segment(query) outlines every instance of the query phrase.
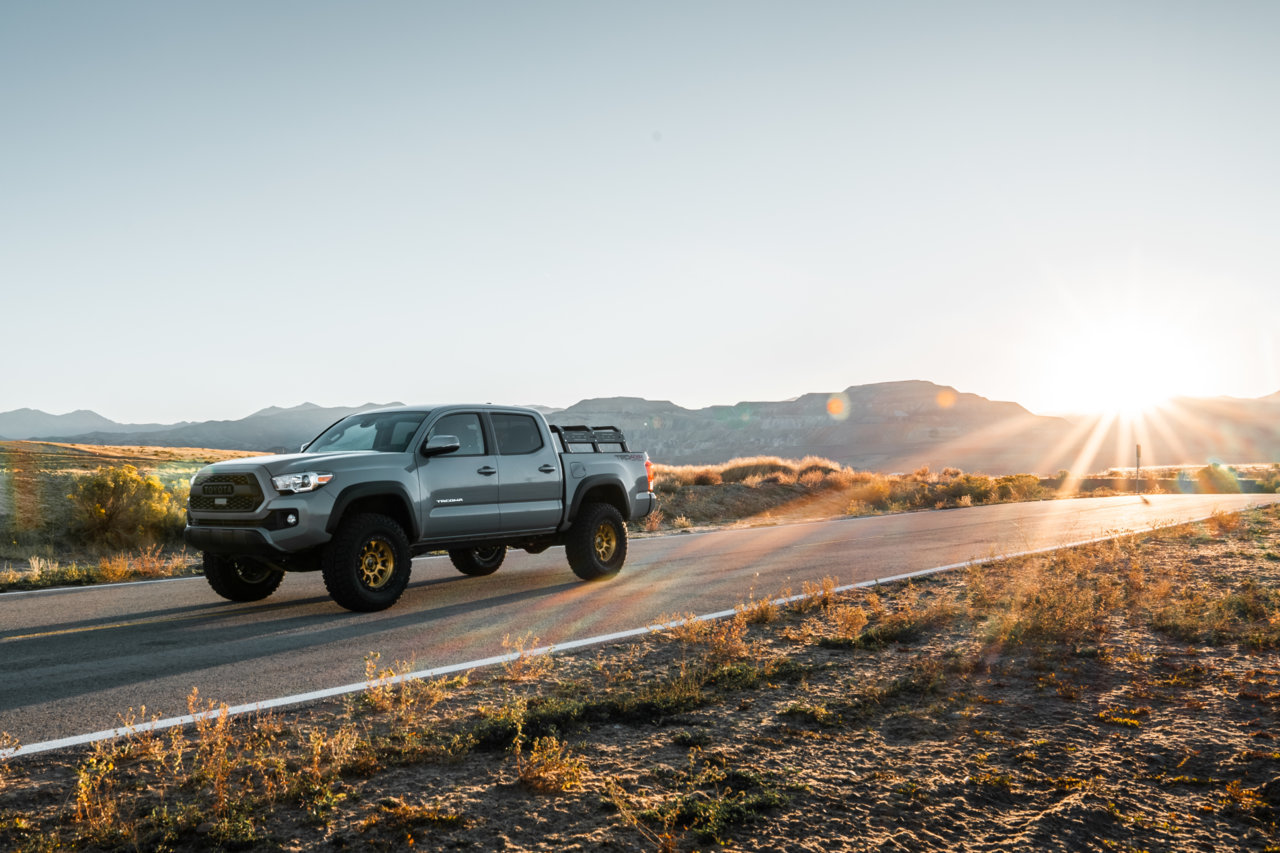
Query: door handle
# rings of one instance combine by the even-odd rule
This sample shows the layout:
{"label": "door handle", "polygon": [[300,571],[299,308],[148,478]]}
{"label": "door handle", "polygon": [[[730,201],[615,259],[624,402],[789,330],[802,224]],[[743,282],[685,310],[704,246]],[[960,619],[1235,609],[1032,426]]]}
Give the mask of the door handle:
{"label": "door handle", "polygon": [[556,466],[549,464],[544,464],[538,468],[539,471],[545,473],[555,473],[557,470]]}
{"label": "door handle", "polygon": [[478,469],[477,468],[477,473],[486,476],[490,476],[497,473],[497,469],[491,466],[484,466]]}

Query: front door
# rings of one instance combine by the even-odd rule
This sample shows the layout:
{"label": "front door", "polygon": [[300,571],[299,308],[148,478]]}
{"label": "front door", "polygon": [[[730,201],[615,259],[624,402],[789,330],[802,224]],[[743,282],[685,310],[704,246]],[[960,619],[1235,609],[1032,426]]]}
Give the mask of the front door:
{"label": "front door", "polygon": [[428,438],[437,435],[454,435],[460,440],[460,447],[456,452],[420,459],[419,472],[422,500],[420,518],[424,539],[460,538],[472,534],[493,534],[498,530],[500,519],[497,457],[487,445],[479,413],[461,412],[443,415],[429,429]]}

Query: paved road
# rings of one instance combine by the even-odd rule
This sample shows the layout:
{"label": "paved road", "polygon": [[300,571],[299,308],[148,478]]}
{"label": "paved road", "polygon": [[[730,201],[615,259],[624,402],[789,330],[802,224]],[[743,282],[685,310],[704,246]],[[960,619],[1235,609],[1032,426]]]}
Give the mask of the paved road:
{"label": "paved road", "polygon": [[571,575],[560,548],[535,556],[514,551],[499,572],[487,578],[462,577],[445,558],[419,558],[409,587],[397,606],[377,614],[348,614],[329,601],[318,574],[290,574],[274,597],[251,605],[219,600],[201,579],[0,595],[0,728],[28,744],[112,728],[123,710],[143,706],[166,717],[186,714],[186,697],[196,685],[203,697],[238,705],[361,681],[366,654],[380,651],[383,661],[411,660],[418,669],[465,662],[503,653],[502,638],[530,633],[545,643],[559,643],[654,624],[661,615],[712,612],[734,606],[754,590],[758,597],[830,575],[847,584],[990,556],[1076,542],[1114,532],[1207,516],[1214,510],[1280,500],[1280,495],[1168,496],[1076,499],[635,539],[623,573],[609,581],[584,585]]}

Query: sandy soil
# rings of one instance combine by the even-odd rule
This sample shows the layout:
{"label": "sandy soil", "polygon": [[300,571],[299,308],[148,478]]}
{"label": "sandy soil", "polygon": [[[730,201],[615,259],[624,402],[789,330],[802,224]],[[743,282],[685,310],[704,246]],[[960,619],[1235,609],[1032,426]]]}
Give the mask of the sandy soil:
{"label": "sandy soil", "polygon": [[[76,821],[77,783],[95,779],[86,751],[14,760],[0,798],[0,849],[109,848],[133,849],[612,850],[1100,850],[1153,851],[1280,850],[1280,656],[1272,640],[1280,605],[1280,510],[1251,513],[1236,530],[1206,524],[1090,551],[1069,569],[1096,587],[1146,590],[1082,634],[1013,640],[990,627],[1001,614],[974,608],[981,588],[1003,574],[1031,570],[1018,565],[830,600],[713,627],[691,627],[606,649],[524,661],[509,670],[475,674],[466,685],[439,686],[429,702],[383,693],[258,720],[242,744],[298,735],[325,759],[287,758],[290,775],[314,773],[317,784],[267,796],[250,772],[231,787],[233,821],[215,818],[208,779],[195,774],[173,785],[150,772],[142,748],[117,750],[112,797],[122,810],[111,832],[89,833],[87,812]],[[1209,600],[1234,588],[1253,596],[1202,633],[1152,629],[1160,599]],[[511,720],[521,719],[526,739],[519,757],[509,747]],[[565,750],[535,762],[535,737],[550,735],[541,745]],[[353,736],[377,748],[342,747]],[[870,619],[859,635],[854,610]]]}

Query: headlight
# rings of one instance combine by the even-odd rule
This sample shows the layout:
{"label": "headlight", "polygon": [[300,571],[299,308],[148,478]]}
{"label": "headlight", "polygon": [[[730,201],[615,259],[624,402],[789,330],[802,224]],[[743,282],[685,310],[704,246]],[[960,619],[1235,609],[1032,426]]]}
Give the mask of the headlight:
{"label": "headlight", "polygon": [[272,477],[272,483],[275,489],[282,494],[310,492],[329,482],[333,477],[331,473],[307,472]]}

